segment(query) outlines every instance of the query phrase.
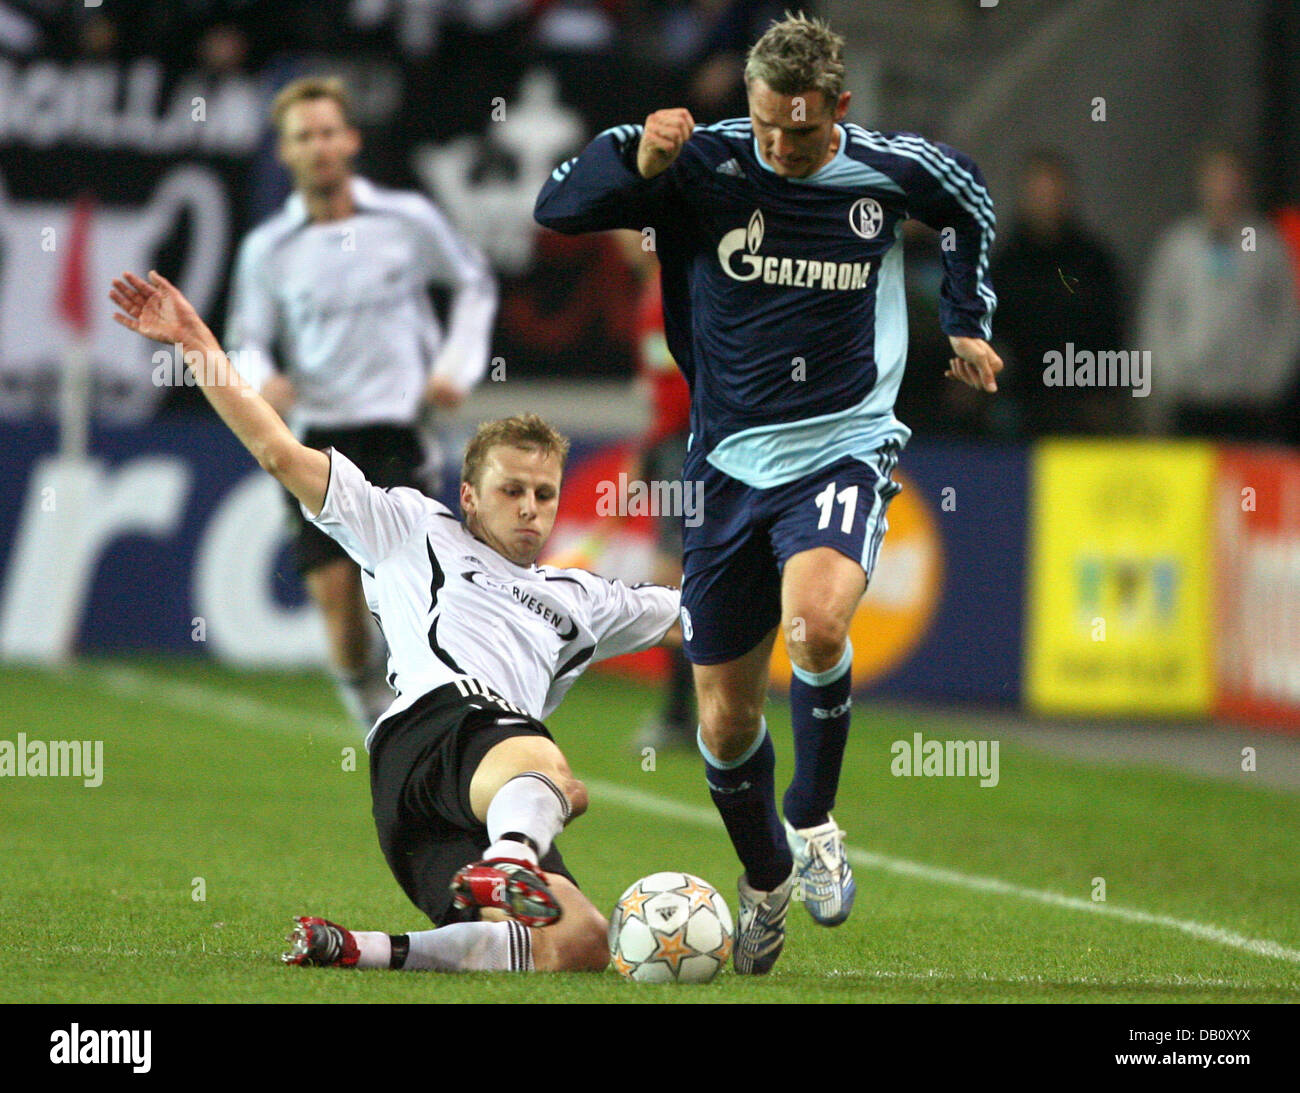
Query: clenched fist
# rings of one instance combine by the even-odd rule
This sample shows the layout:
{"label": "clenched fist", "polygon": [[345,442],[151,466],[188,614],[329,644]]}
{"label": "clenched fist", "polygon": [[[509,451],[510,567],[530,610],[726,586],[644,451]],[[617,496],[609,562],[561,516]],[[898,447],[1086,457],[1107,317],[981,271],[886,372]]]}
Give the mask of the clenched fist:
{"label": "clenched fist", "polygon": [[684,108],[673,108],[654,112],[647,117],[637,155],[637,168],[642,178],[651,179],[660,174],[672,164],[691,135],[695,124],[690,112]]}

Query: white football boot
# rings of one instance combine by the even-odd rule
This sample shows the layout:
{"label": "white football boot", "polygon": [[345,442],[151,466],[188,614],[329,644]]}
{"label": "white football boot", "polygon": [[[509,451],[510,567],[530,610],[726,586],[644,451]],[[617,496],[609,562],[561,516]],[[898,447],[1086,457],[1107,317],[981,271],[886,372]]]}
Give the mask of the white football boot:
{"label": "white football boot", "polygon": [[795,882],[794,872],[775,890],[768,892],[759,891],[749,885],[743,873],[738,884],[739,900],[737,927],[733,952],[733,965],[738,974],[764,975],[770,971],[781,952],[785,937],[785,922],[789,903]]}
{"label": "white football boot", "polygon": [[794,858],[794,871],[799,889],[797,895],[806,906],[814,921],[825,926],[838,925],[846,920],[851,910],[856,892],[856,886],[845,852],[844,835],[832,817],[825,824],[797,830],[785,820],[787,840]]}

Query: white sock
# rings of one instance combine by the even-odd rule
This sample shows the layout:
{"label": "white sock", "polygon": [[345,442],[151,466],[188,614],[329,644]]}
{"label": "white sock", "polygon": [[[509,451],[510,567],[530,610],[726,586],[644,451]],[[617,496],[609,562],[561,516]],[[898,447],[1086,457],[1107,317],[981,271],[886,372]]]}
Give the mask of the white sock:
{"label": "white sock", "polygon": [[359,949],[359,957],[356,968],[388,968],[391,960],[391,940],[388,934],[375,931],[351,931]]}
{"label": "white sock", "polygon": [[[570,808],[568,800],[552,780],[540,772],[530,771],[516,776],[508,781],[493,798],[489,806],[486,819],[491,844],[485,854],[485,858],[504,857],[522,858],[534,863],[548,852],[554,839],[562,829],[569,818]],[[532,840],[536,849],[517,839],[509,839],[509,835],[522,835]]]}
{"label": "white sock", "polygon": [[533,971],[533,964],[530,931],[517,921],[453,923],[436,929],[408,934],[409,950],[403,966],[404,970],[428,970],[442,972],[499,971]]}

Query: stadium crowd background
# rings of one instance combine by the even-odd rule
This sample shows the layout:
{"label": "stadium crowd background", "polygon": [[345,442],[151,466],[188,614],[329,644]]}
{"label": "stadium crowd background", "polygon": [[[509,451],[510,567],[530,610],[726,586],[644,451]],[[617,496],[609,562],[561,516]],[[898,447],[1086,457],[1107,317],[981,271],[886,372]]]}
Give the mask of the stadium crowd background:
{"label": "stadium crowd background", "polygon": [[[1296,119],[1298,16],[1285,2],[1150,4],[1134,19],[1120,4],[1039,2],[987,7],[964,1],[866,5],[824,0],[804,7],[826,14],[848,37],[854,120],[869,127],[913,129],[968,149],[986,169],[999,210],[997,342],[1009,362],[1003,398],[988,406],[942,378],[943,339],[935,321],[940,266],[932,232],[908,231],[911,362],[899,414],[921,434],[1014,438],[1056,433],[1165,432],[1300,442],[1300,329],[1293,314],[1269,314],[1289,363],[1280,390],[1249,367],[1249,347],[1231,367],[1239,394],[1220,413],[1149,412],[1116,387],[1079,396],[1042,384],[1042,351],[1050,346],[1151,349],[1160,370],[1162,332],[1145,310],[1161,276],[1157,243],[1179,218],[1206,214],[1197,163],[1217,150],[1240,172],[1229,218],[1284,239],[1300,304],[1300,165]],[[95,155],[48,173],[13,115],[42,108],[41,90],[20,94],[21,74],[49,60],[71,69],[120,65],[124,78],[141,60],[161,65],[160,103],[175,86],[237,87],[259,130],[256,148],[239,149],[246,170],[228,175],[229,241],[197,236],[177,246],[222,251],[281,204],[290,184],[275,159],[264,108],[280,85],[305,72],[339,72],[353,84],[366,145],[359,168],[380,183],[424,188],[487,250],[508,285],[498,348],[515,375],[617,377],[630,370],[635,278],[607,241],[559,241],[516,221],[478,223],[474,191],[522,177],[520,149],[492,131],[520,103],[538,111],[551,93],[561,101],[557,159],[581,146],[603,124],[638,118],[664,102],[686,104],[702,122],[746,112],[740,68],[745,47],[784,6],[776,0],[197,0],[111,0],[98,4],[6,0],[0,11],[11,119],[0,139],[0,170],[10,196],[26,187],[67,198],[88,189],[107,205],[121,193],[113,175],[124,169],[142,181],[159,170],[148,158],[104,172]],[[472,181],[465,194],[440,193],[455,151]],[[1239,317],[1225,338],[1266,341],[1255,316]],[[184,387],[163,401],[164,410],[201,406]],[[47,401],[18,399],[6,411],[12,418]],[[1242,276],[1240,261],[1219,271],[1226,287]],[[219,323],[225,294],[219,285],[210,308]],[[533,241],[491,239],[493,233],[538,235]],[[0,359],[7,386],[13,385],[12,362]],[[51,392],[40,367],[30,381]]]}
{"label": "stadium crowd background", "polygon": [[[116,336],[99,286],[124,266],[170,268],[217,330],[237,240],[280,205],[290,189],[265,114],[275,90],[300,74],[337,74],[348,80],[364,137],[359,173],[386,185],[423,189],[485,251],[503,288],[493,352],[504,383],[485,382],[447,427],[527,406],[594,437],[633,439],[645,426],[645,408],[628,388],[635,371],[637,276],[612,238],[562,238],[535,227],[531,204],[545,175],[606,125],[640,120],[653,108],[686,105],[699,122],[746,113],[740,70],[745,46],[788,5],[770,0],[57,0],[0,1],[0,201],[4,204],[4,277],[0,277],[0,423],[21,430],[52,422],[68,344],[86,345],[94,379],[92,406],[102,427],[136,427],[206,412],[192,389],[154,381],[148,352]],[[993,341],[1008,361],[1002,392],[994,401],[942,378],[947,350],[935,319],[941,272],[937,236],[908,231],[909,366],[897,412],[918,442],[987,441],[1007,449],[1042,436],[1143,434],[1300,444],[1300,14],[1287,0],[1155,0],[1138,8],[1115,0],[819,0],[798,6],[825,16],[847,40],[852,120],[871,128],[915,130],[970,152],[983,167],[1000,214],[994,279],[1001,298]],[[1133,398],[1133,390],[1050,388],[1043,383],[1043,353],[1068,343],[1080,348],[1151,351],[1150,399]],[[1171,231],[1203,246],[1215,276],[1211,292],[1173,283],[1183,262],[1170,264]],[[1186,332],[1184,322],[1156,322],[1152,300],[1197,320],[1193,347],[1160,339]],[[10,446],[8,476],[16,490],[28,464]],[[40,250],[46,227],[73,243]],[[1191,239],[1188,216],[1216,225]],[[1224,382],[1198,386],[1195,377],[1215,372]]]}

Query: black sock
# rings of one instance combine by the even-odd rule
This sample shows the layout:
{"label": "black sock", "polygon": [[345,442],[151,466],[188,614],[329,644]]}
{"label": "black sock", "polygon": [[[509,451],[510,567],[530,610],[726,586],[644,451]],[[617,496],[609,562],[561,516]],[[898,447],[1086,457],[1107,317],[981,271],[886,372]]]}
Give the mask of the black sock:
{"label": "black sock", "polygon": [[748,755],[735,764],[723,766],[700,745],[706,761],[706,775],[711,795],[744,868],[751,887],[763,891],[775,889],[787,879],[794,864],[776,807],[775,794],[775,753],[764,722],[760,724],[760,735]]}
{"label": "black sock", "polygon": [[796,828],[807,828],[826,823],[834,804],[850,727],[852,646],[848,644],[839,665],[815,676],[796,667],[789,687],[795,750],[795,769],[793,779],[783,799],[784,816]]}

